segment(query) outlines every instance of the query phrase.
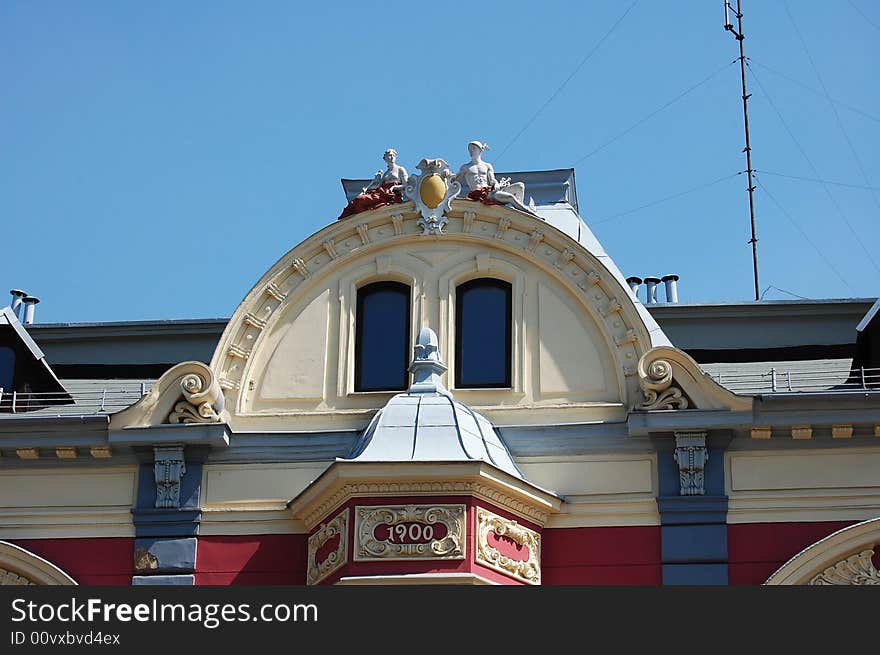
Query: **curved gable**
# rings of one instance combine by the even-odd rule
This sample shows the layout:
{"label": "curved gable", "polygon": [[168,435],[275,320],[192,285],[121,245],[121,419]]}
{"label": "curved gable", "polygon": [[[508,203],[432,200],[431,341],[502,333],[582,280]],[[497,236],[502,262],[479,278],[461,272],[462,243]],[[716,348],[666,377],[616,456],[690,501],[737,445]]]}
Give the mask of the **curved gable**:
{"label": "curved gable", "polygon": [[412,202],[369,211],[335,223],[306,239],[280,259],[249,292],[226,327],[212,361],[234,422],[251,418],[335,413],[340,427],[362,427],[366,414],[383,405],[391,393],[356,393],[353,384],[354,312],[357,287],[379,280],[396,280],[412,286],[412,344],[420,327],[434,326],[454,381],[455,286],[475,277],[494,277],[509,281],[513,290],[513,388],[505,390],[456,390],[457,397],[485,408],[489,415],[513,422],[529,422],[528,413],[516,410],[563,406],[588,418],[620,416],[638,399],[637,362],[651,344],[651,335],[627,288],[605,264],[578,242],[546,222],[517,210],[457,199],[446,214],[450,220],[443,234],[423,235]]}

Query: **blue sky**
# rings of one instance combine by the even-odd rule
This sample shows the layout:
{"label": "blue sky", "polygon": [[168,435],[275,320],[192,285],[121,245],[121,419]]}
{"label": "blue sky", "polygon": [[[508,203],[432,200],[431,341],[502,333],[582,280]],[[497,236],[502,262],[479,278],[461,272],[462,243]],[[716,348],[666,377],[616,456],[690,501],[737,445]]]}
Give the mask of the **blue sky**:
{"label": "blue sky", "polygon": [[[741,301],[754,298],[745,169],[737,43],[723,28],[723,0],[468,3],[256,2],[41,2],[6,0],[0,4],[0,215],[5,234],[0,281],[39,296],[38,322],[228,317],[254,282],[288,249],[336,218],[344,203],[340,177],[368,177],[381,166],[384,148],[395,147],[408,170],[423,157],[443,157],[456,167],[467,159],[466,143],[477,138],[492,145],[485,158],[500,171],[575,168],[581,213],[625,275],[679,274],[681,302]],[[765,299],[876,297],[880,292],[880,88],[877,82],[880,12],[866,0],[744,0],[753,164],[760,185],[755,194],[761,290]]]}

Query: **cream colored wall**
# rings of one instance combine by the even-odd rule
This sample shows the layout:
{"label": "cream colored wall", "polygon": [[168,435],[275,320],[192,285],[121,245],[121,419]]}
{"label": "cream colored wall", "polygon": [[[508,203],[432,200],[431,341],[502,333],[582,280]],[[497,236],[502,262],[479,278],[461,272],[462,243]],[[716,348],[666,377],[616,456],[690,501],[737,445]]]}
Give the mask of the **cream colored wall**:
{"label": "cream colored wall", "polygon": [[203,467],[202,494],[202,514],[200,534],[242,534],[303,533],[307,530],[297,521],[293,520],[286,508],[288,502],[302,491],[328,467],[331,462],[307,462],[303,463],[234,464],[208,464]]}
{"label": "cream colored wall", "polygon": [[[247,362],[252,382],[244,392],[239,414],[261,416],[349,412],[350,422],[337,416],[337,423],[359,426],[366,420],[362,411],[380,407],[390,394],[354,392],[354,334],[357,288],[378,280],[397,280],[412,287],[411,338],[413,343],[421,327],[430,326],[437,332],[442,355],[449,368],[445,381],[459,400],[482,408],[491,417],[493,408],[513,422],[529,422],[528,413],[514,410],[564,404],[592,419],[623,415],[621,396],[622,375],[616,369],[608,340],[579,298],[546,271],[510,252],[460,243],[443,248],[430,240],[397,245],[353,259],[326,277],[310,281],[309,288],[284,307]],[[487,276],[509,281],[513,288],[512,390],[455,390],[453,383],[455,375],[455,288],[466,280]]]}
{"label": "cream colored wall", "polygon": [[114,537],[134,535],[131,510],[135,503],[137,474],[137,467],[133,465],[91,470],[60,467],[20,470],[4,470],[0,476],[0,539],[58,538],[67,537]]}
{"label": "cream colored wall", "polygon": [[726,490],[729,497],[728,521],[732,523],[798,521],[864,520],[880,515],[880,452],[875,448],[848,448],[844,449],[814,449],[783,452],[779,451],[728,451],[725,456]]}
{"label": "cream colored wall", "polygon": [[635,454],[601,454],[567,457],[527,457],[516,460],[528,480],[539,486],[555,492],[565,498],[561,513],[551,516],[546,526],[550,528],[597,526],[644,525],[658,525],[660,521],[656,500],[657,491],[656,454],[647,452]]}

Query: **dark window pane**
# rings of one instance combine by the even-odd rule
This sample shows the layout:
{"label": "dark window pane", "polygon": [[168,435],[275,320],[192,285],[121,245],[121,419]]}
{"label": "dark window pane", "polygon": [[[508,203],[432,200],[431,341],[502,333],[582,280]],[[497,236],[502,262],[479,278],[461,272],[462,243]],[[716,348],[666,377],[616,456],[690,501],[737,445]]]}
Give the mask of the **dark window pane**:
{"label": "dark window pane", "polygon": [[358,289],[357,303],[355,359],[355,391],[404,390],[408,385],[410,302],[410,288],[406,285],[393,282],[379,282]]}
{"label": "dark window pane", "polygon": [[0,349],[0,387],[6,392],[11,392],[13,389],[15,361],[15,353],[13,349],[3,345]]}
{"label": "dark window pane", "polygon": [[456,388],[487,388],[511,386],[510,366],[511,354],[511,287],[509,283],[492,279],[477,279],[459,286],[456,295]]}

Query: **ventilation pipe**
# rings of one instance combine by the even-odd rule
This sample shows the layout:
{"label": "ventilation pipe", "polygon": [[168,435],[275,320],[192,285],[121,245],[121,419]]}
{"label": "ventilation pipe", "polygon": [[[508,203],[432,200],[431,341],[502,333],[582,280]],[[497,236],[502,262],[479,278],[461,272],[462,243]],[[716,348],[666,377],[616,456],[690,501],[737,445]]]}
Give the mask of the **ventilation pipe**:
{"label": "ventilation pipe", "polygon": [[639,277],[635,276],[627,277],[626,281],[635,296],[638,297],[639,288],[643,280]]}
{"label": "ventilation pipe", "polygon": [[678,303],[677,282],[679,280],[679,276],[675,274],[670,274],[662,277],[662,281],[665,285],[666,303]]}
{"label": "ventilation pipe", "polygon": [[647,277],[643,279],[646,286],[646,305],[657,304],[657,286],[661,281],[661,279],[656,277]]}
{"label": "ventilation pipe", "polygon": [[24,306],[24,325],[29,325],[33,323],[35,311],[35,305],[40,302],[39,298],[31,296],[26,296],[23,298]]}
{"label": "ventilation pipe", "polygon": [[12,296],[11,308],[14,314],[21,320],[21,311],[23,302],[23,298],[27,296],[26,292],[18,289],[12,289],[10,292]]}

